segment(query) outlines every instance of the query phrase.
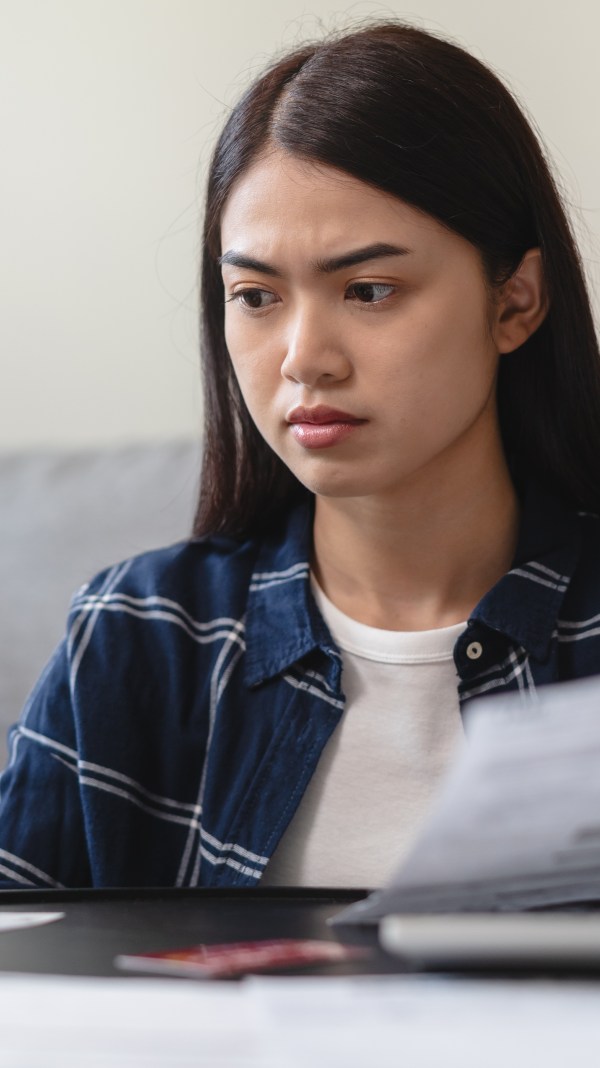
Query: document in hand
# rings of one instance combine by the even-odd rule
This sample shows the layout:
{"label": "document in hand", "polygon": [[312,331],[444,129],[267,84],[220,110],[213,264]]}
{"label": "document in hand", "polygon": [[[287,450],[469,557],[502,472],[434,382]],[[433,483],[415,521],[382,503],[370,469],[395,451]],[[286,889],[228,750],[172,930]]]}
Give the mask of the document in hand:
{"label": "document in hand", "polygon": [[333,924],[371,924],[391,913],[521,910],[537,906],[600,901],[600,677],[544,687],[538,691],[484,698],[472,703],[466,714],[466,743],[449,771],[424,829],[387,887],[336,915]]}

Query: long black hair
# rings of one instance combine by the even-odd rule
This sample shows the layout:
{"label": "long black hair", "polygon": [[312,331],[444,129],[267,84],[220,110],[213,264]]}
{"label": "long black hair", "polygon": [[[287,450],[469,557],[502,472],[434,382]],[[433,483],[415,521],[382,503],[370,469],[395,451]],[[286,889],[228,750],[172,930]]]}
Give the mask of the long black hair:
{"label": "long black hair", "polygon": [[335,167],[426,212],[469,241],[479,250],[490,287],[509,279],[528,248],[541,247],[549,309],[543,324],[516,352],[501,356],[497,390],[500,425],[507,457],[517,489],[527,473],[546,479],[574,506],[595,510],[600,506],[600,356],[580,258],[561,200],[537,137],[511,93],[489,69],[457,45],[404,23],[380,23],[303,47],[277,62],[251,86],[230,115],[215,148],[208,178],[202,268],[201,332],[205,399],[204,459],[195,534],[249,535],[269,523],[300,494],[307,492],[259,434],[246,408],[231,365],[224,338],[224,293],[219,264],[221,215],[234,181],[272,144],[298,157]]}

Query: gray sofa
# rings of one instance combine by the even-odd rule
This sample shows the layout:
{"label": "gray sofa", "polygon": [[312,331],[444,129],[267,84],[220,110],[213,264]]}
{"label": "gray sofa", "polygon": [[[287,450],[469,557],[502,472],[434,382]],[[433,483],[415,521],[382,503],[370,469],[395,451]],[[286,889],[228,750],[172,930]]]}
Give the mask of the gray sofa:
{"label": "gray sofa", "polygon": [[5,763],[7,729],[18,717],[28,692],[63,633],[71,593],[101,568],[142,551],[179,540],[190,532],[199,478],[200,450],[196,442],[178,441],[166,443],[74,452],[0,454],[0,587],[2,599],[0,613],[0,765]]}

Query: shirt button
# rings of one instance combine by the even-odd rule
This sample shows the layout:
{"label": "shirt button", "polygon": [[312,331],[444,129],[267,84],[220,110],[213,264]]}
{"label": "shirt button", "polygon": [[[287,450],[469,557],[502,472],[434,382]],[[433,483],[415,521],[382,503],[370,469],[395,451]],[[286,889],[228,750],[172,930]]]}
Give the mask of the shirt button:
{"label": "shirt button", "polygon": [[480,658],[483,652],[483,648],[480,642],[475,641],[470,643],[467,647],[466,652],[467,657],[472,660],[476,660]]}

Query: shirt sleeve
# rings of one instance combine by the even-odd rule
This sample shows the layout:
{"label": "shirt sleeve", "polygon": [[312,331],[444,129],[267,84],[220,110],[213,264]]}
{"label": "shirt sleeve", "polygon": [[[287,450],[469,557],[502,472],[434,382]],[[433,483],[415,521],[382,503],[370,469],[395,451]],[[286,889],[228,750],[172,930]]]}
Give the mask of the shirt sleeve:
{"label": "shirt sleeve", "polygon": [[41,676],[26,705],[20,720],[9,732],[9,763],[0,778],[0,889],[16,889],[86,887],[92,884],[79,786],[77,741],[69,681],[69,661],[66,640],[58,648]]}

